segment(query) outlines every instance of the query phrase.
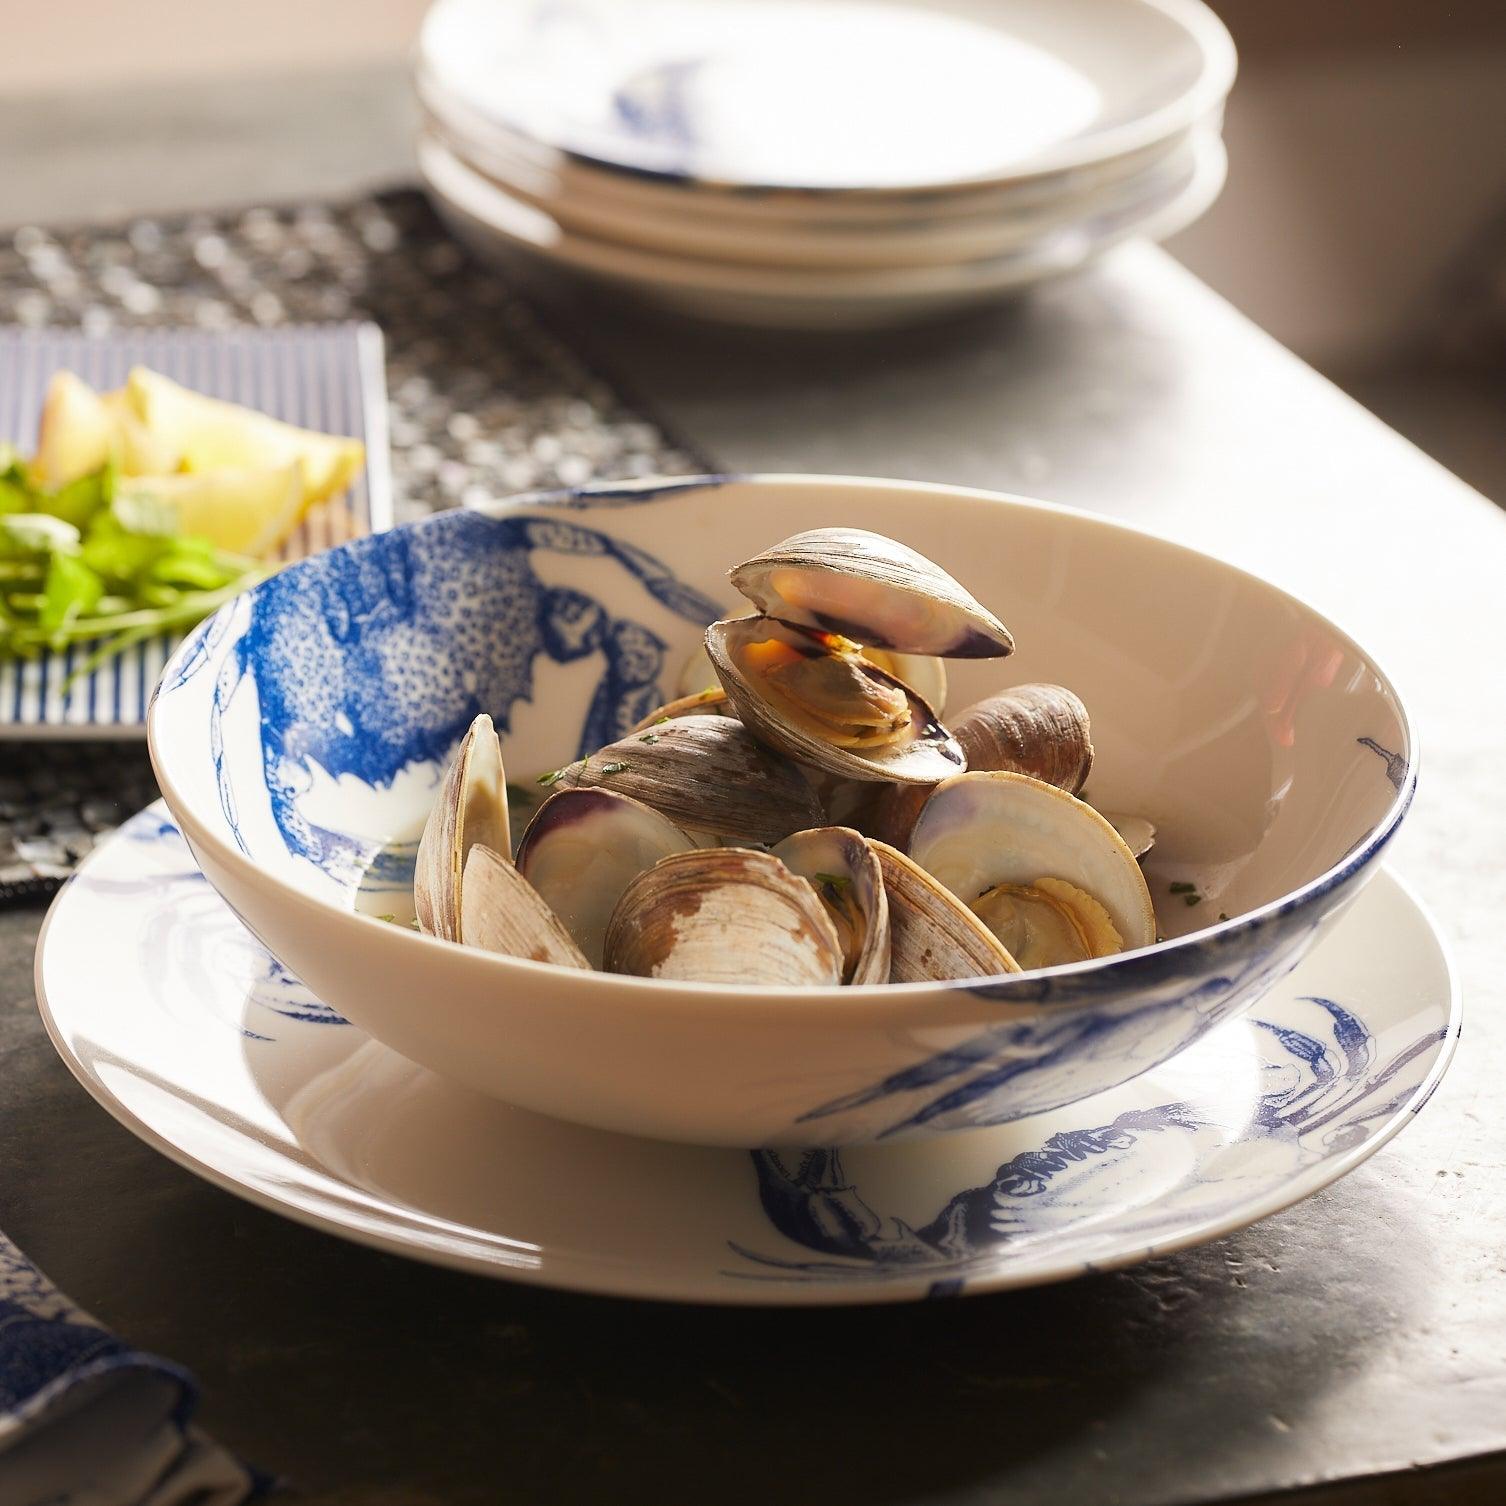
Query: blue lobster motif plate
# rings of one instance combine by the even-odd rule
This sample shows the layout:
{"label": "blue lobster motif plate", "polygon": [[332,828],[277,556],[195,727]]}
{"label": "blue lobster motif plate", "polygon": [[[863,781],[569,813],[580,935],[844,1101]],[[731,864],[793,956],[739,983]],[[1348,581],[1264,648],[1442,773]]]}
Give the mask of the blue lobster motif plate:
{"label": "blue lobster motif plate", "polygon": [[667,1300],[829,1305],[948,1296],[1056,1281],[1211,1240],[1313,1194],[1372,1155],[1422,1108],[1446,1069],[1461,1027],[1457,983],[1434,926],[1394,876],[1381,872],[1338,927],[1241,1019],[1222,1026],[1164,1065],[1107,1094],[1003,1126],[939,1139],[831,1150],[733,1151],[643,1141],[558,1122],[471,1093],[398,1056],[348,1024],[270,957],[204,879],[163,805],[143,811],[96,851],[55,902],[37,952],[41,1011],[58,1051],[89,1092],[134,1133],[210,1181],[293,1218],[360,1242],[449,1266],[553,1286]]}

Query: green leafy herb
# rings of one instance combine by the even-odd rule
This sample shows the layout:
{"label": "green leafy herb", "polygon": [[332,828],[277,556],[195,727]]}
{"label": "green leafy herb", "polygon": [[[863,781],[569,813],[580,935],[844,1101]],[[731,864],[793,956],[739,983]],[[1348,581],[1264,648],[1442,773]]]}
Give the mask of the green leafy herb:
{"label": "green leafy herb", "polygon": [[563,769],[557,769],[541,775],[537,777],[536,782],[538,785],[547,787],[550,786],[560,778],[564,771]]}
{"label": "green leafy herb", "polygon": [[607,775],[617,774],[626,770],[628,766],[627,763],[619,761],[604,763],[601,769],[602,774]]}
{"label": "green leafy herb", "polygon": [[68,685],[135,644],[163,633],[187,630],[271,571],[262,563],[216,549],[208,540],[163,529],[161,517],[147,518],[115,498],[113,469],[108,466],[50,493],[34,484],[13,450],[0,448],[0,661],[81,644],[87,650],[74,667]]}
{"label": "green leafy herb", "polygon": [[650,745],[655,744],[660,740],[658,735],[652,732],[646,732],[639,737],[639,742]]}
{"label": "green leafy herb", "polygon": [[1175,895],[1196,893],[1196,885],[1189,882],[1172,882],[1169,886],[1169,892]]}
{"label": "green leafy herb", "polygon": [[656,719],[654,726],[667,725],[672,719],[667,715],[663,715]]}
{"label": "green leafy herb", "polygon": [[850,885],[852,881],[849,876],[818,872],[814,875],[817,882],[837,889],[841,889]]}
{"label": "green leafy herb", "polygon": [[1202,895],[1195,893],[1184,894],[1184,903],[1189,907],[1193,907],[1202,902]]}

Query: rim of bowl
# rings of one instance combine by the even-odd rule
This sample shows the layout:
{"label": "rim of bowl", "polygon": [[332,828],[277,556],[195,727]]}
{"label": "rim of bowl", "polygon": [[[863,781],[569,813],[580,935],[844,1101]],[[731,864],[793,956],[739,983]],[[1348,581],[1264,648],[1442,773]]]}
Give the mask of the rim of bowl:
{"label": "rim of bowl", "polygon": [[[268,872],[199,821],[171,778],[158,744],[158,694],[152,695],[147,718],[148,748],[161,793],[188,841],[213,849],[216,861],[239,872],[245,880],[301,910],[379,930],[404,945],[433,948],[504,975],[566,977],[589,989],[625,989],[634,994],[651,993],[664,1004],[710,995],[783,1010],[892,1004],[898,1007],[925,993],[971,993],[986,987],[988,995],[975,995],[996,1015],[1012,1005],[1033,1012],[1042,1007],[1070,1009],[1071,1003],[1009,999],[1011,991],[1024,991],[1043,982],[1121,970],[1263,929],[1313,902],[1366,867],[1394,835],[1415,797],[1420,748],[1416,727],[1393,678],[1351,634],[1325,614],[1262,575],[1148,528],[1078,508],[1016,494],[948,484],[833,474],[730,472],[600,483],[520,494],[467,510],[496,518],[514,510],[653,491],[690,492],[734,483],[786,487],[881,490],[941,495],[969,502],[1064,515],[1103,528],[1150,540],[1179,554],[1212,563],[1292,604],[1334,633],[1370,667],[1390,697],[1405,737],[1407,773],[1385,813],[1347,854],[1308,882],[1254,909],[1193,932],[1106,957],[1019,973],[906,983],[790,987],[756,984],[721,985],[572,969],[486,951],[391,924],[300,889]],[[191,632],[168,659],[158,683],[167,682],[213,618]],[[462,510],[453,508],[399,527],[421,528]],[[255,594],[259,585],[233,599],[220,612]],[[286,568],[296,571],[309,561],[298,561]]]}
{"label": "rim of bowl", "polygon": [[[1023,183],[1057,172],[1107,162],[1152,145],[1214,110],[1231,92],[1238,73],[1238,51],[1228,27],[1203,0],[1138,0],[1139,4],[1180,25],[1198,48],[1204,64],[1196,80],[1177,98],[1136,119],[1102,129],[1076,141],[1064,142],[1013,169],[944,180],[927,180],[879,185],[802,185],[707,177],[686,171],[631,164],[538,137],[519,123],[495,114],[489,118],[497,128],[531,146],[588,169],[690,191],[710,191],[738,196],[791,195],[817,202],[825,198],[885,200],[905,196],[947,197],[950,193]],[[429,57],[422,29],[411,54],[410,71],[425,67],[441,91],[450,92]]]}

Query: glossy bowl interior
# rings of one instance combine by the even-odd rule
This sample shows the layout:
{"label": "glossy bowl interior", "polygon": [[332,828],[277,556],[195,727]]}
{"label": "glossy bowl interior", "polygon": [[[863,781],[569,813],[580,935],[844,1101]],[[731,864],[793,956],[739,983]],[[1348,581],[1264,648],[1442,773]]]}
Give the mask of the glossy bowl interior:
{"label": "glossy bowl interior", "polygon": [[[838,1143],[996,1124],[1101,1092],[1155,1065],[1258,998],[1352,899],[1404,812],[1414,787],[1414,739],[1395,691],[1365,652],[1312,609],[1234,567],[1122,525],[1041,503],[908,483],[809,477],[749,477],[612,487],[446,515],[343,546],[287,570],[212,618],[175,655],[151,711],[152,754],[164,793],[209,878],[271,951],[334,1008],[403,1054],[474,1087],[541,1112],[621,1131],[720,1145]],[[478,710],[498,721],[510,777],[521,783],[615,737],[666,696],[708,619],[744,607],[724,579],[727,567],[797,530],[825,524],[869,527],[912,544],[945,565],[1010,625],[1018,647],[1010,660],[953,664],[949,704],[955,708],[1010,683],[1051,678],[1073,687],[1090,707],[1097,757],[1088,792],[1100,806],[1148,815],[1160,833],[1148,869],[1165,943],[1105,961],[999,980],[840,990],[712,989],[556,969],[435,942],[408,929],[412,852],[448,754]],[[1197,905],[1169,885],[1195,884]]]}

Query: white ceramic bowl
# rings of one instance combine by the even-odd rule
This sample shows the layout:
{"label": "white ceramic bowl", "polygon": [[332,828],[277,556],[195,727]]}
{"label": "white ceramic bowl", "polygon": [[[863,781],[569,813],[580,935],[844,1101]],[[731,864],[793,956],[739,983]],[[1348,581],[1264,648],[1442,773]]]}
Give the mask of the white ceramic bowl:
{"label": "white ceramic bowl", "polygon": [[[1100,1093],[1160,1063],[1248,1005],[1293,965],[1358,892],[1406,810],[1415,784],[1415,740],[1394,689],[1360,646],[1304,604],[1231,566],[1126,526],[1040,503],[907,482],[756,476],[609,487],[449,514],[348,544],[292,567],[227,607],[188,638],[168,667],[150,714],[151,749],[162,790],[208,878],[268,948],[333,1008],[402,1054],[462,1083],[537,1111],[617,1131],[727,1145],[834,1144],[1000,1123]],[[612,738],[665,696],[709,617],[744,606],[725,581],[727,567],[793,531],[823,524],[865,526],[913,544],[951,570],[1013,629],[1014,657],[953,665],[953,706],[1019,680],[1058,679],[1088,703],[1098,755],[1088,792],[1103,806],[1147,814],[1160,830],[1148,872],[1166,942],[1102,961],[987,981],[822,990],[718,989],[556,969],[445,944],[372,916],[409,914],[412,848],[451,748],[478,710],[498,720],[512,776],[524,781]],[[1203,900],[1191,907],[1171,883],[1194,883]]]}

